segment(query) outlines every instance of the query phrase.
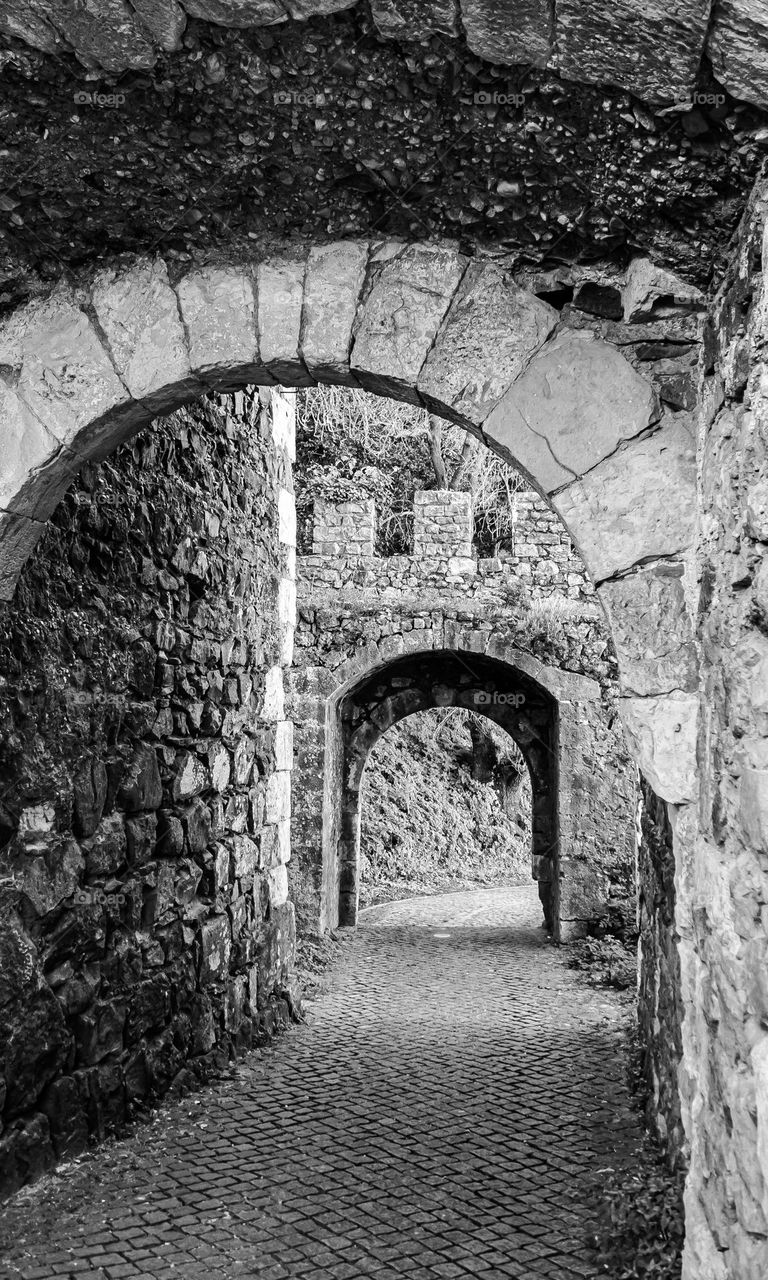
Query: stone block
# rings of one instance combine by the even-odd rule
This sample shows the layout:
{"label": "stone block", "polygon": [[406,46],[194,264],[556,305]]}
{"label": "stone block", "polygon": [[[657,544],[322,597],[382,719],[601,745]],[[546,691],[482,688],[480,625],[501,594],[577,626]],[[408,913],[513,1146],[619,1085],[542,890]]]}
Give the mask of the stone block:
{"label": "stone block", "polygon": [[377,30],[385,37],[401,40],[422,42],[434,33],[455,36],[459,34],[458,14],[459,10],[458,0],[371,0],[371,13]]}
{"label": "stone block", "polygon": [[293,763],[294,728],[293,722],[289,720],[283,720],[277,724],[275,734],[274,757],[276,771],[290,771]]}
{"label": "stone block", "polygon": [[182,318],[188,337],[190,363],[193,373],[213,389],[245,384],[271,385],[273,380],[260,361],[258,349],[255,289],[252,278],[243,270],[226,267],[207,267],[183,277],[176,286]]}
{"label": "stone block", "polygon": [[657,697],[620,697],[618,707],[630,750],[641,771],[657,795],[670,803],[678,805],[693,801],[697,795],[696,745],[698,720],[698,698],[696,694],[676,691]]}
{"label": "stone block", "polygon": [[305,264],[303,260],[281,259],[277,258],[259,265],[257,272],[257,295],[259,350],[263,364],[276,381],[291,386],[307,386],[313,383],[304,365],[301,353],[301,324],[304,288]]}
{"label": "stone block", "polygon": [[545,0],[518,0],[512,8],[506,0],[460,0],[462,22],[469,48],[481,57],[497,65],[522,64],[540,67],[546,66],[550,56],[553,41],[551,5]]}
{"label": "stone block", "polygon": [[10,1123],[0,1137],[0,1185],[9,1193],[40,1177],[54,1166],[55,1160],[47,1118],[38,1113],[28,1120],[17,1120]]}
{"label": "stone block", "polygon": [[115,1057],[122,1053],[124,1039],[123,1035],[126,1017],[126,1004],[120,1000],[115,999],[97,1002],[91,1011],[86,1012],[75,1019],[75,1035],[77,1047],[77,1062],[79,1066],[91,1066],[101,1062],[108,1057]]}
{"label": "stone block", "polygon": [[625,321],[635,323],[653,318],[656,308],[673,306],[704,310],[706,299],[699,289],[679,277],[669,270],[658,266],[646,258],[634,258],[628,267],[622,292],[622,303]]}
{"label": "stone block", "polygon": [[673,9],[663,0],[649,0],[639,9],[633,0],[594,0],[587,6],[579,0],[557,0],[555,32],[558,69],[566,79],[599,84],[613,84],[649,102],[671,101],[694,86],[702,56],[710,12],[710,0],[681,0]]}
{"label": "stone block", "polygon": [[744,832],[752,848],[763,854],[768,854],[768,769],[743,768],[739,784],[739,815]]}
{"label": "stone block", "polygon": [[281,488],[278,494],[278,539],[284,545],[296,548],[296,507],[293,493]]}
{"label": "stone block", "polygon": [[265,822],[269,824],[279,822],[290,817],[291,808],[290,773],[282,770],[273,772],[267,779],[266,789]]}
{"label": "stone block", "polygon": [[132,0],[132,8],[150,32],[155,43],[165,52],[174,52],[182,48],[182,38],[187,20],[183,8],[174,0]]}
{"label": "stone block", "polygon": [[142,259],[125,271],[109,268],[97,275],[92,288],[92,304],[122,378],[132,395],[156,414],[173,411],[181,404],[198,397],[205,387],[192,372],[177,297],[170,285],[166,265],[159,259]]}
{"label": "stone block", "polygon": [[768,14],[761,0],[719,0],[713,11],[706,51],[711,61],[713,73],[718,83],[724,85],[735,98],[755,105],[763,109],[768,99]]}
{"label": "stone block", "polygon": [[125,825],[126,835],[127,859],[130,866],[141,866],[152,858],[155,852],[155,846],[157,839],[157,815],[153,813],[143,813],[126,819]]}
{"label": "stone block", "polygon": [[91,877],[108,877],[113,875],[125,865],[127,858],[127,843],[125,826],[121,813],[115,813],[103,819],[95,835],[81,842],[81,847],[85,860],[86,874]]}
{"label": "stone block", "polygon": [[162,786],[156,752],[152,747],[141,745],[135,749],[134,754],[122,778],[117,797],[119,805],[130,814],[145,810],[157,810],[162,802]]}
{"label": "stone block", "polygon": [[255,27],[285,21],[286,15],[285,7],[280,0],[189,0],[185,0],[185,10],[191,16],[226,27]]}
{"label": "stone block", "polygon": [[604,582],[597,592],[606,609],[619,660],[622,693],[640,696],[654,696],[674,690],[693,691],[697,686],[697,661],[691,621],[686,608],[681,565],[662,565]]}
{"label": "stone block", "polygon": [[552,501],[595,581],[599,582],[646,560],[679,556],[693,541],[696,504],[696,472],[695,441],[689,421],[684,414],[668,418],[660,430],[648,437],[631,442],[554,497]]}
{"label": "stone block", "polygon": [[201,954],[200,981],[203,986],[226,980],[231,950],[231,936],[229,922],[227,916],[216,916],[205,922],[201,930]]}
{"label": "stone block", "polygon": [[42,1091],[60,1072],[69,1052],[71,1040],[60,1004],[43,977],[35,947],[24,931],[17,916],[6,911],[3,928],[0,932],[0,972],[4,976],[0,988],[0,1041],[3,1045],[4,1071],[6,1092],[4,1111],[6,1119],[33,1108]]}
{"label": "stone block", "polygon": [[648,428],[656,413],[656,398],[652,386],[633,369],[619,351],[584,331],[564,331],[546,344],[533,358],[484,423],[485,436],[514,458],[545,492],[550,493],[589,470],[613,453],[621,441],[634,437]]}
{"label": "stone block", "polygon": [[347,383],[351,381],[349,365],[353,326],[365,279],[369,248],[366,242],[346,241],[313,248],[309,254],[306,273],[300,346],[305,364],[311,376],[319,381]]}
{"label": "stone block", "polygon": [[51,1140],[57,1159],[73,1158],[87,1149],[89,1141],[89,1129],[81,1097],[75,1081],[71,1076],[64,1076],[53,1082],[44,1093],[39,1104],[41,1112],[45,1115],[48,1121]]}
{"label": "stone block", "polygon": [[516,285],[510,276],[491,263],[474,261],[469,266],[419,378],[418,387],[427,404],[439,411],[445,405],[457,416],[480,424],[523,370],[533,354],[541,347],[557,323],[559,315],[552,307]]}
{"label": "stone block", "polygon": [[283,865],[279,865],[270,869],[267,874],[270,902],[272,908],[280,907],[288,902],[288,879],[287,868]]}
{"label": "stone block", "polygon": [[265,674],[265,682],[263,700],[260,717],[263,722],[273,722],[282,720],[284,716],[284,697],[283,674],[281,667],[276,666],[267,670]]}
{"label": "stone block", "polygon": [[385,254],[390,247],[396,256],[387,256],[357,317],[351,365],[353,373],[364,388],[379,394],[391,394],[414,403],[419,403],[416,387],[419,375],[463,274],[467,262],[453,246],[385,246]]}
{"label": "stone block", "polygon": [[15,886],[39,916],[44,916],[73,895],[78,886],[86,864],[78,844],[72,838],[52,836],[33,845],[18,838],[0,852],[0,872],[10,875]]}
{"label": "stone block", "polygon": [[210,779],[208,769],[198,757],[190,752],[181,752],[177,758],[175,766],[175,775],[172,787],[173,798],[176,802],[190,799],[198,795],[210,785]]}
{"label": "stone block", "polygon": [[[102,456],[100,450],[109,440],[109,451],[149,419],[145,408],[136,404],[133,396],[119,378],[97,332],[69,290],[61,284],[48,298],[37,299],[16,310],[0,328],[0,364],[12,372],[16,396],[61,446],[69,446],[82,457]],[[19,440],[15,447],[18,467],[24,455],[40,469],[42,441],[34,442],[32,420],[17,416],[14,428],[17,438],[20,431],[26,432],[26,444]],[[6,507],[12,499],[6,495]]]}
{"label": "stone block", "polygon": [[54,1],[43,9],[48,19],[53,18],[52,24],[70,44],[81,61],[88,67],[99,67],[112,75],[118,75],[130,68],[149,70],[154,64],[158,55],[142,24],[136,21],[131,6],[124,0],[100,0],[98,6],[71,5]]}

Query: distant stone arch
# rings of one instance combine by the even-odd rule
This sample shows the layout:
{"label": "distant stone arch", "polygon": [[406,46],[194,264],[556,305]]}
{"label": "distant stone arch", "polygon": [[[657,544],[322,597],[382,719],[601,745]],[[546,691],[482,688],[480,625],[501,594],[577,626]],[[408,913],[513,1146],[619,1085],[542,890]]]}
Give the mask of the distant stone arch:
{"label": "distant stone arch", "polygon": [[0,329],[0,395],[4,427],[4,458],[0,483],[0,598],[10,598],[21,567],[60,498],[85,461],[102,460],[143,425],[212,389],[229,389],[249,384],[299,386],[331,381],[418,403],[472,431],[523,471],[559,513],[580,551],[610,616],[621,666],[623,719],[634,754],[659,795],[677,804],[694,798],[696,715],[691,635],[683,590],[683,562],[693,539],[695,510],[695,446],[690,415],[662,410],[652,386],[614,346],[584,329],[567,328],[550,305],[516,285],[508,272],[489,260],[465,258],[451,242],[415,246],[395,241],[348,241],[305,248],[284,256],[194,268],[173,281],[161,257],[105,268],[87,282],[60,285],[13,312]]}

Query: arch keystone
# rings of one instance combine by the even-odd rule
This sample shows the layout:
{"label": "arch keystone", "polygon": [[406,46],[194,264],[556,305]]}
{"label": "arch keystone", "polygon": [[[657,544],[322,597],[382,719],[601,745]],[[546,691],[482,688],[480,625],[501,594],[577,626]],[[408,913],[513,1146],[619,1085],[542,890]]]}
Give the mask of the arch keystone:
{"label": "arch keystone", "polygon": [[177,297],[170,285],[166,265],[161,259],[143,259],[126,269],[106,269],[97,276],[92,286],[91,300],[99,322],[108,342],[117,368],[130,392],[154,414],[172,411],[182,403],[200,395],[204,388],[192,372]]}

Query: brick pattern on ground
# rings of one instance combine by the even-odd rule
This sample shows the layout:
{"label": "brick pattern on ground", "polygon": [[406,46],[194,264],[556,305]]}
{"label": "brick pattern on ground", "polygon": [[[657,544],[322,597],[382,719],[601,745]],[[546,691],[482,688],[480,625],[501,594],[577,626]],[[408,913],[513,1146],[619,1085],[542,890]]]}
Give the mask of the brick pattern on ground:
{"label": "brick pattern on ground", "polygon": [[626,1089],[622,1043],[625,1007],[616,994],[588,989],[543,934],[535,886],[423,898],[368,909],[303,1025],[236,1068],[232,1078],[164,1109],[130,1138],[23,1191],[0,1217],[0,1240],[5,1239],[3,1278],[100,1280],[257,1277],[261,1280],[334,1280],[471,1277],[572,1280],[597,1276],[586,1245],[605,1169],[633,1161],[641,1135]]}

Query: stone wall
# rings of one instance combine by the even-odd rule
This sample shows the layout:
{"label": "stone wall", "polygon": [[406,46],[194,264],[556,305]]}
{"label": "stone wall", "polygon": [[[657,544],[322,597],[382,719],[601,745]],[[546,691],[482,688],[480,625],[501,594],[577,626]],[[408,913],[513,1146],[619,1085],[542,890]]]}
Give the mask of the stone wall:
{"label": "stone wall", "polygon": [[415,492],[412,555],[375,556],[376,507],[373,500],[315,503],[312,554],[300,557],[302,577],[317,589],[361,586],[391,600],[423,589],[439,591],[447,584],[464,599],[482,599],[498,605],[522,588],[534,599],[553,597],[588,600],[595,591],[562,523],[544,500],[531,489],[523,489],[513,497],[514,544],[511,550],[501,550],[496,557],[477,557],[473,549],[473,513],[470,493],[447,490],[428,490]]}
{"label": "stone wall", "polygon": [[0,805],[0,896],[5,924],[0,934],[0,1042],[5,1046],[0,1088],[0,1185],[7,1191],[116,1128],[151,1100],[209,1075],[286,1022],[295,992],[291,977],[294,919],[287,891],[292,726],[283,717],[283,671],[291,659],[295,530],[292,521],[290,405],[275,391],[214,397],[151,425],[101,465],[86,467],[57,510],[0,619],[0,765],[4,782]]}
{"label": "stone wall", "polygon": [[[346,757],[343,698],[380,669],[379,702],[391,676],[395,687],[411,686],[412,711],[428,705],[466,705],[470,693],[478,699],[476,709],[497,718],[509,710],[518,682],[532,676],[558,708],[550,733],[559,764],[559,783],[541,787],[533,866],[550,923],[563,941],[609,920],[623,928],[634,914],[634,770],[628,758],[616,710],[615,661],[601,613],[567,544],[558,540],[555,550],[567,552],[566,570],[554,560],[554,577],[539,566],[526,576],[512,557],[476,561],[471,553],[472,515],[468,495],[447,491],[424,491],[414,497],[414,556],[379,557],[373,554],[374,509],[371,502],[318,505],[313,555],[298,557],[296,656],[288,703],[296,734],[295,806],[292,836],[291,893],[301,920],[309,927],[332,927],[338,919],[341,861],[348,870],[343,893],[345,920],[355,919],[356,885],[353,877],[358,816],[356,786],[344,802],[351,759]],[[464,653],[457,677],[433,669],[422,678],[394,667],[417,654]],[[507,716],[503,725],[515,736],[518,726]],[[552,832],[559,826],[560,840],[555,858]],[[530,528],[524,535],[532,552],[537,550]],[[530,502],[536,519],[541,518],[540,500]],[[427,687],[438,689],[433,703]]]}
{"label": "stone wall", "polygon": [[759,1280],[768,1273],[768,433],[768,244],[765,234],[768,186],[759,184],[734,247],[732,266],[715,304],[700,437],[698,592],[698,640],[702,664],[701,723],[699,738],[700,797],[697,810],[672,813],[678,852],[677,909],[684,999],[682,1092],[683,1112],[691,1148],[691,1169],[687,1189],[686,1280]]}
{"label": "stone wall", "polygon": [[[748,0],[727,0],[714,6],[687,0],[674,8],[653,0],[641,9],[599,1],[586,7],[575,0],[530,0],[524,5],[511,5],[508,0],[426,0],[418,5],[400,0],[368,0],[374,30],[388,39],[423,42],[435,34],[454,39],[463,33],[470,51],[497,65],[555,66],[566,79],[618,85],[645,99],[684,101],[692,92],[703,56],[710,58],[718,78],[737,96],[763,103],[768,95],[767,20],[761,8]],[[267,27],[353,8],[359,0],[240,0],[237,5],[222,4],[222,0],[168,0],[132,7],[115,3],[108,10],[70,9],[59,3],[22,0],[0,12],[0,32],[23,39],[33,47],[53,54],[74,51],[84,64],[117,73],[129,67],[149,69],[161,55],[181,49],[188,16],[232,27]]]}

